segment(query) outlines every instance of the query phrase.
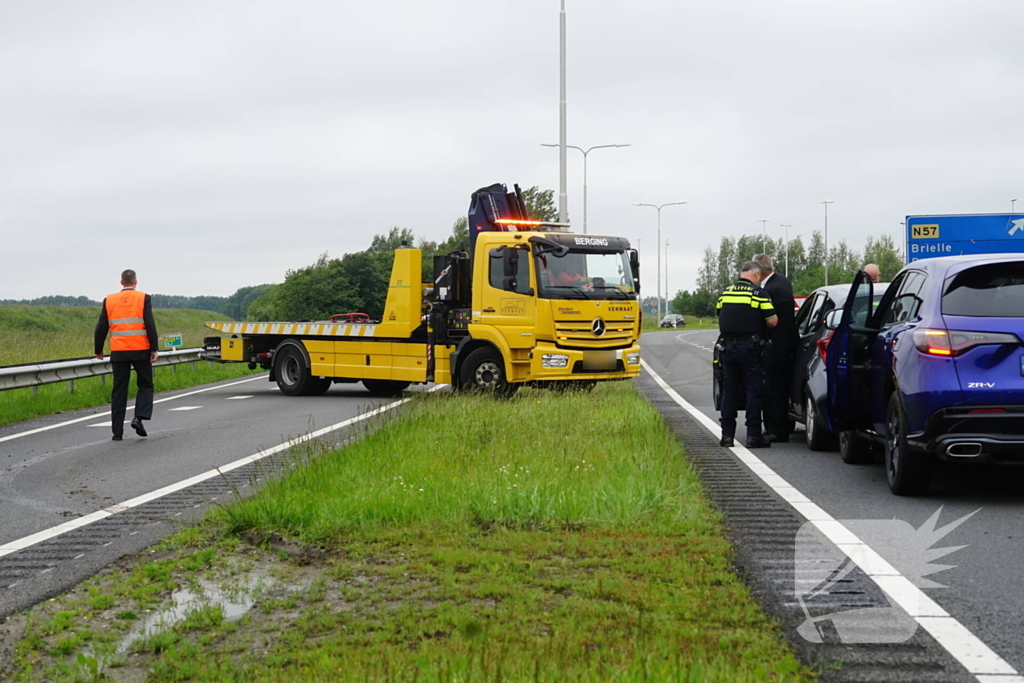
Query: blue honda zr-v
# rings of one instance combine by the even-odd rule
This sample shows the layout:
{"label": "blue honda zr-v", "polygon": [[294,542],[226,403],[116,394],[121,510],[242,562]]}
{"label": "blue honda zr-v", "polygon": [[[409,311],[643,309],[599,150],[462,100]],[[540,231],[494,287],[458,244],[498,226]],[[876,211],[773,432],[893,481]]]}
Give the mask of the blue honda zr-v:
{"label": "blue honda zr-v", "polygon": [[838,435],[845,462],[869,460],[873,441],[884,446],[886,475],[891,490],[899,496],[927,493],[936,459],[964,462],[1024,463],[1024,255],[974,255],[918,260],[902,268],[874,309],[872,283],[864,272],[857,274],[844,307],[830,312],[826,324],[835,328],[826,354],[828,393],[826,423]]}

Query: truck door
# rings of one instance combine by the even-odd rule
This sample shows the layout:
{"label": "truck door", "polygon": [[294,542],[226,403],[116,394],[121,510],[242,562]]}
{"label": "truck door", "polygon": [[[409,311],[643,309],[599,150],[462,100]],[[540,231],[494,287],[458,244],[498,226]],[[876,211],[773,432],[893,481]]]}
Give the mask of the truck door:
{"label": "truck door", "polygon": [[531,277],[531,259],[529,247],[508,245],[490,250],[488,255],[487,280],[479,290],[480,323],[494,326],[505,339],[510,348],[531,348],[534,344],[536,296]]}
{"label": "truck door", "polygon": [[873,285],[867,274],[861,271],[856,274],[838,324],[829,342],[826,357],[827,393],[828,398],[826,420],[832,432],[866,428],[870,427],[870,392],[871,348],[878,331],[870,327],[873,309]]}

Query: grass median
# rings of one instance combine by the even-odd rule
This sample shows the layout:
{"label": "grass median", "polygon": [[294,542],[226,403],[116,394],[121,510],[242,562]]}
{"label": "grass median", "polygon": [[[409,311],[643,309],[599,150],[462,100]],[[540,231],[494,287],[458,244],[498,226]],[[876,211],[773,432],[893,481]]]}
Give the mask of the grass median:
{"label": "grass median", "polygon": [[[286,477],[268,482],[253,496],[216,508],[202,525],[184,530],[134,566],[110,571],[19,618],[20,638],[9,674],[16,680],[422,681],[805,681],[814,679],[787,648],[776,625],[764,616],[730,566],[730,549],[718,517],[702,495],[698,480],[660,416],[626,383],[612,383],[583,394],[524,390],[512,401],[435,393],[419,396],[341,450],[297,454],[298,466]],[[158,614],[174,592],[188,589],[197,599],[154,628],[139,629],[140,616]],[[245,605],[241,617],[229,618],[231,605]]]}

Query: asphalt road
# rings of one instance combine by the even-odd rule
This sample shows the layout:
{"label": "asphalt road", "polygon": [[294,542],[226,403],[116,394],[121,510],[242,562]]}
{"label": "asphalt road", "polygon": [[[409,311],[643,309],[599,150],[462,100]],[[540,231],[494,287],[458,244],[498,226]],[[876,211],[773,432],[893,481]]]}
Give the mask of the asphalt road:
{"label": "asphalt road", "polygon": [[[976,514],[937,543],[936,547],[967,546],[937,562],[955,567],[927,577],[947,587],[924,590],[926,594],[1019,671],[1024,671],[1024,592],[1020,591],[1024,546],[1024,469],[982,469],[940,464],[929,495],[913,498],[896,497],[889,492],[881,462],[865,465],[845,465],[836,452],[810,452],[801,431],[790,442],[755,451],[758,458],[837,520],[903,520],[918,528],[941,507],[940,526],[977,510]],[[718,331],[668,331],[644,334],[642,342],[644,360],[689,403],[717,421],[711,390],[712,347]],[[736,443],[742,443],[743,429],[741,413]]]}
{"label": "asphalt road", "polygon": [[[153,420],[146,423],[148,438],[138,437],[126,423],[124,441],[112,442],[109,416],[104,407],[56,415],[0,428],[0,547],[105,509],[117,511],[116,505],[175,484],[364,413],[395,400],[372,396],[359,384],[335,384],[326,395],[315,397],[286,397],[263,375],[158,395]],[[127,553],[139,551],[148,544],[172,532],[181,521],[196,518],[215,495],[232,494],[232,488],[244,488],[251,472],[232,482],[208,481],[198,499],[166,496],[135,516],[124,512],[13,554],[0,552],[0,617],[57,593]],[[345,429],[321,438],[335,442],[344,437]],[[73,563],[64,559],[69,543],[72,547]]]}

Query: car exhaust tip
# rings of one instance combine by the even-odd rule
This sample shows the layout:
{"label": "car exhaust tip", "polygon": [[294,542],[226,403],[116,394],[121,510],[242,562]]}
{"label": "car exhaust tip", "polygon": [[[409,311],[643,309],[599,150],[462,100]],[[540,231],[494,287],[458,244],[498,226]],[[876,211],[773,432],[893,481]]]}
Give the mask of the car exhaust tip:
{"label": "car exhaust tip", "polygon": [[975,442],[957,442],[949,445],[946,449],[946,454],[952,457],[975,457],[981,454],[982,450],[982,444]]}

